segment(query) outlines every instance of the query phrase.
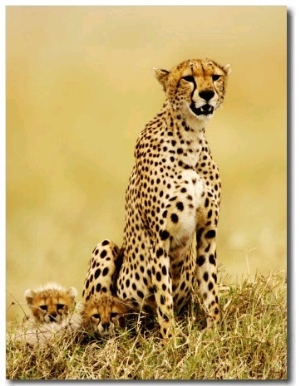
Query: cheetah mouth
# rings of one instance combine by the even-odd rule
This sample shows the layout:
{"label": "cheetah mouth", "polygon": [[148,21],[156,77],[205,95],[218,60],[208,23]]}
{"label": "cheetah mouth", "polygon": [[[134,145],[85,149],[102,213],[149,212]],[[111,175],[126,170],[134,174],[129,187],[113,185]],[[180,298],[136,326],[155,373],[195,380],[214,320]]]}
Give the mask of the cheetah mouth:
{"label": "cheetah mouth", "polygon": [[190,108],[194,114],[198,115],[196,116],[203,115],[209,115],[213,114],[214,110],[214,107],[208,104],[206,104],[198,108],[194,105],[196,104],[192,104],[191,103]]}

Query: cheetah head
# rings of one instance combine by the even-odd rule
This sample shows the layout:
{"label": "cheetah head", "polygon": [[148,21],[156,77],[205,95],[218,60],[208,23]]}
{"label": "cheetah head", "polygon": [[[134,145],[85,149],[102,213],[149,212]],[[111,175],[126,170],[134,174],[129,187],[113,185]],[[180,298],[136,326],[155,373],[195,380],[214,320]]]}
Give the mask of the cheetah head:
{"label": "cheetah head", "polygon": [[212,60],[206,59],[195,59],[193,60],[188,60],[180,64],[170,71],[154,68],[154,73],[157,80],[161,83],[166,94],[174,110],[181,111],[187,119],[205,120],[209,119],[213,116],[216,109],[223,103],[227,82],[227,78],[231,70],[230,65],[221,66]]}
{"label": "cheetah head", "polygon": [[108,295],[96,294],[90,298],[90,299],[79,306],[79,311],[81,315],[83,329],[98,338],[109,335],[113,332],[116,325],[122,327],[124,320],[123,318],[125,314],[129,312],[129,307],[123,302],[116,297]]}
{"label": "cheetah head", "polygon": [[45,286],[35,290],[29,289],[25,291],[25,297],[33,319],[37,323],[61,323],[69,314],[75,305],[75,298],[77,294],[77,291],[73,286],[67,290],[55,283],[50,283]]}

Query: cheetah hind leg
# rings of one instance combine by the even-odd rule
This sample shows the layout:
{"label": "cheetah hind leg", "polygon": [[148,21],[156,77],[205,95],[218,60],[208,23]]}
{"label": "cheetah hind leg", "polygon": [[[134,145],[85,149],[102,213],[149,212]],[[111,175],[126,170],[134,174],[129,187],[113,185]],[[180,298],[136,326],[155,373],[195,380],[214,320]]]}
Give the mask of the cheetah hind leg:
{"label": "cheetah hind leg", "polygon": [[123,256],[122,249],[119,249],[115,243],[107,239],[106,239],[96,245],[93,251],[90,259],[88,269],[83,288],[82,297],[84,302],[88,301],[94,294],[116,296],[116,282],[123,260]]}

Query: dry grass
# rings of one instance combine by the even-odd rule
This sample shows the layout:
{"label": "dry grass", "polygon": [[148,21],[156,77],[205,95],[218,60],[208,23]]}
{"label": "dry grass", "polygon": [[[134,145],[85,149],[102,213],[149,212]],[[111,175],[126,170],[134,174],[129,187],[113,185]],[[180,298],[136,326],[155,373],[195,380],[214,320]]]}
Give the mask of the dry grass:
{"label": "dry grass", "polygon": [[60,337],[46,348],[38,347],[33,349],[16,341],[12,333],[16,331],[16,326],[10,325],[7,341],[7,378],[16,380],[35,379],[136,379],[140,380],[161,379],[205,379],[209,380],[216,379],[255,379],[264,380],[287,379],[287,327],[286,282],[280,273],[267,276],[256,275],[254,279],[245,279],[242,283],[227,287],[222,294],[223,322],[220,327],[210,331],[199,329],[200,309],[196,306],[191,310],[189,316],[183,319],[177,319],[181,332],[181,340],[172,340],[166,345],[159,339],[157,325],[148,333],[138,331],[136,322],[118,335],[102,342],[77,343],[69,336]]}

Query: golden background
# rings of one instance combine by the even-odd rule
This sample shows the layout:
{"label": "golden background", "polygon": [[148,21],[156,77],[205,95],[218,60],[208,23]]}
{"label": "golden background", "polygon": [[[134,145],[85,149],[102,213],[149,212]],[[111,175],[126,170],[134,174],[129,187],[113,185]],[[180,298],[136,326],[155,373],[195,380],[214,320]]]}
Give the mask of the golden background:
{"label": "golden background", "polygon": [[233,7],[119,6],[105,7],[27,7],[6,7],[7,133],[7,224],[6,229],[7,271],[6,275],[8,319],[22,314],[20,306],[10,306],[12,300],[24,304],[23,291],[54,280],[65,286],[76,286],[80,295],[91,251],[99,240],[109,238],[121,245],[124,220],[124,194],[133,163],[133,152],[136,140],[144,125],[159,111],[164,100],[162,89],[152,75],[152,66],[169,69],[185,59],[209,57],[224,65],[230,63],[232,67],[225,103],[208,126],[207,133],[213,154],[220,167],[223,187],[218,240],[218,259],[224,279],[233,282],[248,274],[285,270],[287,263],[286,243],[287,231],[287,113],[286,109],[287,91],[287,7]]}

